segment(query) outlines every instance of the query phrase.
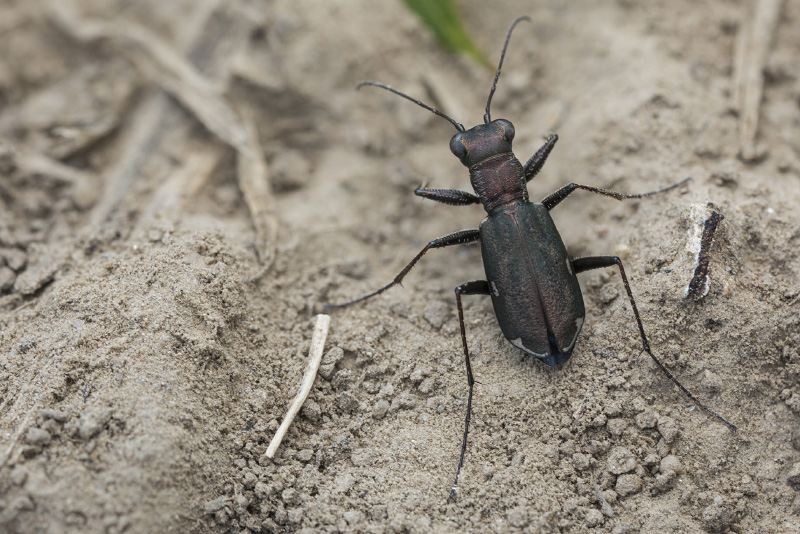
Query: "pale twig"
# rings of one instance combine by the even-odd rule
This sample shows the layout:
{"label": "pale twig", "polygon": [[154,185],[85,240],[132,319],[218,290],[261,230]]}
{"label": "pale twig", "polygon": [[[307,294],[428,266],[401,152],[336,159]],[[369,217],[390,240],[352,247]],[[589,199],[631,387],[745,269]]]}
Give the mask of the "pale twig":
{"label": "pale twig", "polygon": [[237,153],[237,170],[239,187],[248,206],[253,224],[256,232],[256,248],[262,267],[250,281],[255,281],[268,271],[276,255],[278,220],[275,214],[275,203],[271,188],[268,168],[261,149],[259,136],[256,123],[256,115],[243,103],[240,112],[245,133],[248,151]]}
{"label": "pale twig", "polygon": [[122,20],[106,21],[91,19],[78,20],[70,11],[51,1],[51,12],[53,20],[75,38],[86,43],[107,39],[115,43],[138,68],[163,89],[175,97],[214,135],[239,151],[248,151],[245,134],[233,108],[222,95],[223,87],[206,77],[173,46],[159,36],[144,27]]}
{"label": "pale twig", "polygon": [[268,458],[273,458],[288,429],[310,392],[317,374],[323,353],[324,346],[330,322],[330,315],[318,314],[316,320],[309,353],[309,360],[300,389],[293,400],[283,421],[271,442],[265,454]]}
{"label": "pale twig", "polygon": [[739,129],[740,157],[747,162],[757,159],[763,154],[757,148],[755,140],[758,126],[759,110],[763,96],[764,82],[764,70],[777,26],[783,0],[754,0],[743,14],[735,49],[734,65],[735,69],[734,86],[734,102],[739,114]]}
{"label": "pale twig", "polygon": [[[146,176],[142,169],[152,160],[155,153],[166,150],[165,146],[182,146],[190,134],[185,122],[175,117],[174,101],[159,90],[150,89],[141,99],[131,114],[130,124],[122,130],[121,153],[108,171],[104,173],[106,178],[101,199],[95,206],[91,217],[92,225],[98,228],[102,227],[119,207],[136,182]],[[120,39],[117,34],[126,32],[112,22],[81,19],[64,1],[48,0],[44,13],[48,20],[67,35],[82,43],[90,45],[103,38],[119,44],[124,51],[132,51],[131,40]],[[209,22],[222,0],[196,0],[180,25],[176,27],[175,43],[176,51],[170,55],[187,55],[200,48],[208,52],[207,43],[211,42],[218,46],[223,42],[227,42],[219,32],[225,30],[209,31]],[[210,59],[201,62],[201,67],[207,67],[214,61]],[[141,56],[153,47],[146,47],[136,52]],[[217,87],[211,82],[202,82],[203,87]],[[140,65],[146,60],[140,59],[136,65]]]}
{"label": "pale twig", "polygon": [[101,180],[98,175],[63,163],[44,154],[35,152],[21,147],[15,147],[15,162],[20,170],[28,174],[40,174],[71,185],[72,199],[79,208],[86,209],[95,203],[99,194]]}
{"label": "pale twig", "polygon": [[174,170],[164,181],[151,198],[147,207],[143,210],[136,228],[132,233],[133,239],[142,239],[155,222],[170,225],[175,225],[180,215],[186,211],[187,206],[196,196],[213,172],[223,155],[223,147],[216,145],[204,145],[201,149],[189,150],[181,166]]}

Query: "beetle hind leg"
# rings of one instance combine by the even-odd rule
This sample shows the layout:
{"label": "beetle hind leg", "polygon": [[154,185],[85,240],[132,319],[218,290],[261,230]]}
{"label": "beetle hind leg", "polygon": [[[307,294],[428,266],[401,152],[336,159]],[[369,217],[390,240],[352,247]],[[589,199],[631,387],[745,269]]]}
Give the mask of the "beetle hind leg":
{"label": "beetle hind leg", "polygon": [[647,352],[664,374],[690,399],[698,406],[727,425],[733,430],[736,430],[736,426],[707,406],[693,395],[690,391],[679,382],[657,357],[652,352],[645,334],[642,321],[621,261],[617,256],[603,256],[599,257],[585,257],[572,260],[572,264],[577,274],[586,271],[606,267],[617,266],[634,313],[643,345],[643,351]]}
{"label": "beetle hind leg", "polygon": [[461,295],[490,295],[489,283],[483,279],[479,281],[471,281],[458,286],[455,290],[461,336],[465,360],[467,377],[469,388],[467,406],[467,411],[461,450],[456,477],[449,496],[450,500],[455,500],[455,496],[457,488],[458,480],[463,463],[466,449],[468,431],[471,415],[471,409],[473,390],[475,381],[472,374],[471,365],[467,342]]}

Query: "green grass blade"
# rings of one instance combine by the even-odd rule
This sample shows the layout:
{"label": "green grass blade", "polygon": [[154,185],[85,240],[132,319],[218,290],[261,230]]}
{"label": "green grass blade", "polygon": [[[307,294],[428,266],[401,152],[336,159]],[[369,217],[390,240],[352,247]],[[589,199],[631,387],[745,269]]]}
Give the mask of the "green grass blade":
{"label": "green grass blade", "polygon": [[465,54],[477,62],[489,68],[493,68],[487,57],[480,51],[470,38],[463,26],[456,7],[452,0],[403,0],[407,7],[421,18],[424,23],[431,29],[440,45],[450,51]]}

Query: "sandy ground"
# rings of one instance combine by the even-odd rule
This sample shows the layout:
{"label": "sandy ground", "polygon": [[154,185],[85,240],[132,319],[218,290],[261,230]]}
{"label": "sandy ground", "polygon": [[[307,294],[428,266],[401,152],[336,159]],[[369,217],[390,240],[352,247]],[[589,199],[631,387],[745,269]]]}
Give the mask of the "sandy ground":
{"label": "sandy ground", "polygon": [[[749,24],[761,24],[745,2],[520,2],[459,1],[469,33],[494,61],[510,22],[521,13],[533,17],[514,34],[492,111],[516,124],[515,152],[525,161],[554,127],[561,138],[543,172],[528,187],[535,200],[572,181],[629,192],[648,192],[690,176],[692,181],[660,197],[622,202],[579,191],[552,211],[571,256],[615,254],[622,256],[653,350],[691,391],[740,427],[735,433],[691,404],[640,351],[641,344],[619,276],[612,268],[581,275],[588,317],[571,362],[557,372],[531,359],[504,340],[487,297],[465,297],[466,323],[477,381],[470,438],[456,503],[448,501],[463,430],[467,391],[453,288],[483,275],[477,246],[431,251],[399,287],[365,304],[334,312],[321,375],[274,461],[263,454],[301,381],[315,315],[325,303],[341,302],[383,286],[432,238],[480,223],[482,207],[447,207],[413,196],[415,186],[468,189],[467,172],[448,150],[452,125],[384,91],[352,88],[359,79],[377,79],[417,95],[470,126],[481,121],[492,72],[444,52],[400,1],[140,1],[0,2],[0,531],[17,533],[276,532],[690,532],[787,533],[800,531],[800,268],[800,66],[800,2],[784,1],[765,61],[747,60],[766,75],[754,147],[741,153],[735,50]],[[710,291],[701,301],[683,298],[693,271],[697,209],[709,201],[725,214],[710,250]]]}

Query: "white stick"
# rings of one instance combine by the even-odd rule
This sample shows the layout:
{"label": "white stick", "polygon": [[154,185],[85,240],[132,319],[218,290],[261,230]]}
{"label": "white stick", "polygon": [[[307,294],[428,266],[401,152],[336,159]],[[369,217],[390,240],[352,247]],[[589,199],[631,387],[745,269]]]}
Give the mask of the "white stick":
{"label": "white stick", "polygon": [[283,421],[271,442],[266,452],[267,458],[273,458],[288,429],[310,392],[317,374],[321,360],[330,322],[330,315],[318,314],[316,320],[309,353],[310,358],[305,372],[300,390],[293,400]]}

